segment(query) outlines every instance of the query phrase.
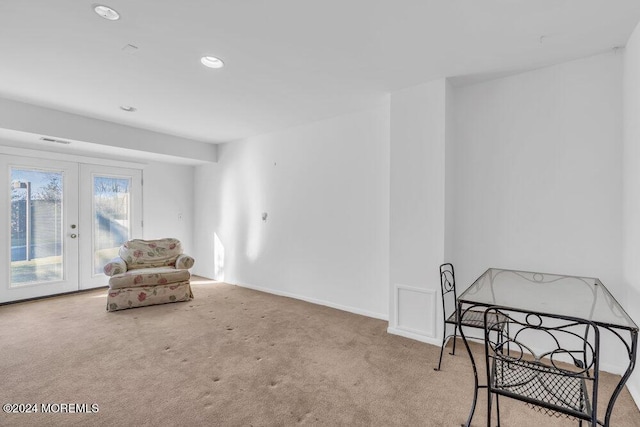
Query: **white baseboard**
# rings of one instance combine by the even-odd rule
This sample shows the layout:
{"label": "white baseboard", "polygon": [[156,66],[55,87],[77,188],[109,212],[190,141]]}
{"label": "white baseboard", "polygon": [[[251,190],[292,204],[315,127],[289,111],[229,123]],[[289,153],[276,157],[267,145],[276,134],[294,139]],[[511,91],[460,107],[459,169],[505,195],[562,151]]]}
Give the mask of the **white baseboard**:
{"label": "white baseboard", "polygon": [[238,286],[263,292],[292,298],[315,304],[321,305],[352,313],[382,320],[388,321],[388,315],[369,311],[349,306],[342,305],[327,301],[313,298],[293,293],[278,290],[244,283],[233,283]]}
{"label": "white baseboard", "polygon": [[400,329],[391,327],[388,327],[387,330],[388,333],[396,335],[426,343],[438,346],[439,347],[442,343],[441,339],[434,338],[415,333]]}

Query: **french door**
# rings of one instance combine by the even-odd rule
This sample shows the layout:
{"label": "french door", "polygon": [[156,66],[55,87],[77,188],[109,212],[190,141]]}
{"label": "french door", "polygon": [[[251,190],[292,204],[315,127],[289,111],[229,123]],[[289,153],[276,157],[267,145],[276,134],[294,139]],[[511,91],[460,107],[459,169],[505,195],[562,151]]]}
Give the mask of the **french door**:
{"label": "french door", "polygon": [[107,279],[102,272],[102,267],[106,261],[116,255],[121,242],[141,235],[141,171],[137,170],[6,155],[0,155],[0,252],[0,288],[0,302],[14,301],[107,285]]}
{"label": "french door", "polygon": [[142,237],[142,178],[140,170],[96,165],[82,164],[80,168],[80,178],[79,192],[80,196],[79,213],[79,221],[83,228],[79,241],[80,256],[79,261],[80,282],[79,289],[87,289],[107,285],[108,279],[103,272],[103,266],[111,259],[117,255],[121,244],[130,239]]}

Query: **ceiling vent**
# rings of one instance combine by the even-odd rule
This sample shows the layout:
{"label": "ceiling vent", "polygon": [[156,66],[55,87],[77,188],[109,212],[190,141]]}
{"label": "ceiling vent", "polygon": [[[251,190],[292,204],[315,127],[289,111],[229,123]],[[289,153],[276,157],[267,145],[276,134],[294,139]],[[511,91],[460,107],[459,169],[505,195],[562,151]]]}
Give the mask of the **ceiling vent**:
{"label": "ceiling vent", "polygon": [[71,142],[69,141],[62,140],[46,137],[41,137],[40,140],[48,142],[50,142],[67,145],[71,144]]}

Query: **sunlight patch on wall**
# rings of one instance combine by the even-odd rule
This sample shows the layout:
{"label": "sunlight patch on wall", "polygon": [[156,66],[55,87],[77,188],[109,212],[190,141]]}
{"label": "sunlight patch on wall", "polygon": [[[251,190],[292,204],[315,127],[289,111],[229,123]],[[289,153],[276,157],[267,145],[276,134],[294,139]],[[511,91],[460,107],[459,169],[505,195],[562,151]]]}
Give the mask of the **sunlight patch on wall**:
{"label": "sunlight patch on wall", "polygon": [[247,230],[246,253],[247,258],[251,261],[255,261],[261,253],[262,243],[262,220],[253,218],[249,218],[247,224]]}
{"label": "sunlight patch on wall", "polygon": [[264,239],[266,219],[262,220],[262,214],[264,210],[265,200],[268,189],[268,181],[270,176],[266,171],[264,160],[258,152],[251,155],[247,161],[246,167],[243,170],[243,182],[245,191],[243,195],[246,208],[243,220],[246,221],[246,244],[245,253],[248,261],[252,262],[257,260],[262,252],[264,244]]}
{"label": "sunlight patch on wall", "polygon": [[217,233],[214,233],[214,276],[216,280],[220,281],[224,281],[224,271],[225,251],[224,246]]}

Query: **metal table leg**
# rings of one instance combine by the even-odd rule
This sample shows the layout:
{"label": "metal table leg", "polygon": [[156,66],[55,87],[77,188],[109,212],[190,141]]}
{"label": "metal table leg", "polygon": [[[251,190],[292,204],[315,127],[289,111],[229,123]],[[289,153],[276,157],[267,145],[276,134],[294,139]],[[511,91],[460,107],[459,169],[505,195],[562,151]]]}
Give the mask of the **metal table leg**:
{"label": "metal table leg", "polygon": [[472,364],[473,371],[474,377],[474,392],[472,406],[466,424],[461,424],[465,427],[469,427],[473,418],[477,402],[478,392],[479,387],[480,389],[477,369],[473,355],[468,342],[465,335],[461,324],[462,314],[462,304],[458,302],[457,307],[457,316],[458,328],[464,344],[467,351]]}
{"label": "metal table leg", "polygon": [[609,328],[607,328],[617,336],[624,344],[627,348],[630,362],[625,372],[622,376],[613,393],[609,401],[606,412],[604,424],[605,427],[610,426],[610,420],[615,403],[627,380],[634,369],[636,360],[637,350],[638,330],[630,330],[631,340],[631,345],[627,344],[626,340],[617,332]]}

